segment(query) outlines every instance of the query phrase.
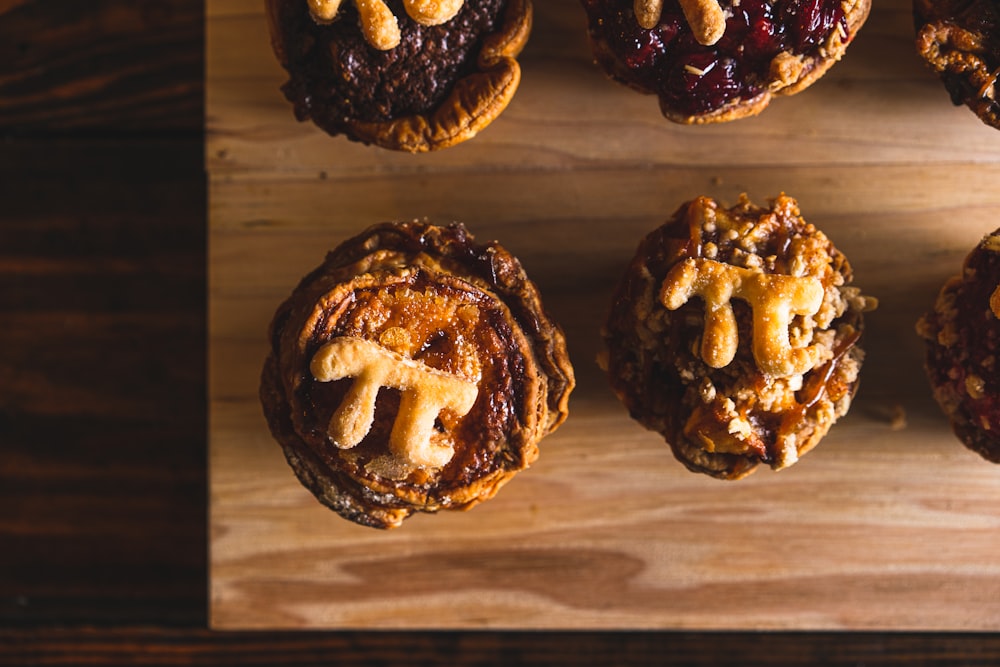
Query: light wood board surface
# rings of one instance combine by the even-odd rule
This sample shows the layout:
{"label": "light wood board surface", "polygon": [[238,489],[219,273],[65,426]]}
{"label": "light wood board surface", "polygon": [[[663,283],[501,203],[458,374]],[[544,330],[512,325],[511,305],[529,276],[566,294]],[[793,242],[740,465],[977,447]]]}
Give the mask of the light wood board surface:
{"label": "light wood board surface", "polygon": [[[414,157],[356,145],[296,122],[278,89],[285,79],[270,50],[261,2],[207,0],[207,169],[210,182],[209,228],[211,625],[217,628],[409,628],[1000,629],[1000,469],[961,447],[930,397],[914,323],[980,236],[1000,225],[1000,134],[950,102],[943,88],[915,57],[909,4],[903,0],[876,1],[871,17],[841,63],[806,92],[774,102],[761,116],[722,126],[681,127],[662,120],[655,101],[608,81],[592,64],[578,0],[538,0],[533,36],[522,57],[522,87],[506,112],[474,140],[439,153]],[[490,501],[468,512],[413,517],[396,531],[382,532],[353,525],[320,506],[297,481],[268,432],[256,398],[268,320],[302,275],[320,263],[327,249],[375,222],[418,217],[463,221],[480,240],[497,239],[518,256],[567,334],[578,381],[567,423],[542,443],[540,459]],[[784,191],[798,199],[808,220],[824,230],[851,259],[859,286],[882,301],[869,318],[863,384],[851,412],[818,447],[790,469],[727,483],[686,472],[659,437],[630,422],[594,362],[610,292],[639,239],[687,200],[704,193],[732,203],[744,191],[759,202]]]}

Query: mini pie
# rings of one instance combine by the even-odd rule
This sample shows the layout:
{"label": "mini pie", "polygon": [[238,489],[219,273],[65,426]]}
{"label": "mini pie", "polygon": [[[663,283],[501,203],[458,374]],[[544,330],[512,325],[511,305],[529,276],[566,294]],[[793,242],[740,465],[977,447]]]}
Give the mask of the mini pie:
{"label": "mini pie", "polygon": [[796,94],[816,81],[840,58],[867,18],[871,0],[581,0],[589,18],[589,35],[595,59],[611,78],[643,93],[658,95],[662,114],[671,121],[686,124],[722,122],[758,114],[770,103],[772,96]]}
{"label": "mini pie", "polygon": [[914,17],[917,31],[916,44],[917,51],[931,69],[939,75],[955,106],[965,104],[987,125],[1000,129],[1000,104],[996,87],[997,79],[1000,74],[1000,6],[993,0],[914,0]]}
{"label": "mini pie", "polygon": [[538,442],[566,419],[574,377],[561,330],[545,313],[537,290],[516,258],[496,243],[479,246],[461,224],[443,227],[415,221],[378,224],[330,251],[322,265],[307,275],[277,310],[270,328],[271,349],[263,370],[259,396],[272,433],[301,482],[324,504],[349,520],[374,528],[394,528],[412,513],[468,508],[493,496],[517,472],[529,466],[538,456]]}
{"label": "mini pie", "polygon": [[516,58],[528,40],[532,18],[532,0],[266,0],[273,50],[290,77],[282,89],[300,121],[311,120],[327,133],[394,150],[420,152],[443,149],[471,138],[496,118],[507,106],[520,83],[520,69]]}
{"label": "mini pie", "polygon": [[1000,353],[1000,228],[985,237],[966,257],[960,274],[948,280],[943,286],[932,309],[918,321],[917,332],[927,343],[926,369],[935,398],[949,419],[956,435],[967,447],[991,462],[1000,463],[1000,377],[997,364]]}
{"label": "mini pie", "polygon": [[754,206],[745,195],[730,209],[705,196],[683,204],[670,220],[644,237],[617,288],[603,334],[606,350],[601,359],[613,388],[634,419],[646,427],[663,435],[676,457],[691,470],[724,479],[738,479],[752,472],[762,462],[777,470],[788,466],[817,444],[836,420],[847,412],[858,383],[864,353],[859,346],[864,312],[877,304],[850,285],[852,272],[846,259],[825,236],[802,218],[796,200],[781,194],[766,208]]}

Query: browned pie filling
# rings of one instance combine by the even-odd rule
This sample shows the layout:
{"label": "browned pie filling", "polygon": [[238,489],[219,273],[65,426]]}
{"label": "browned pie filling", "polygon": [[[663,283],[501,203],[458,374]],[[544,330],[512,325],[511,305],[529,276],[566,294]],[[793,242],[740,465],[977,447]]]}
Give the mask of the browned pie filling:
{"label": "browned pie filling", "polygon": [[561,332],[543,313],[537,293],[516,260],[497,245],[478,246],[460,225],[444,228],[413,222],[377,226],[332,251],[323,265],[307,277],[277,312],[272,326],[272,351],[265,368],[260,395],[273,432],[297,474],[321,501],[357,523],[379,527],[394,527],[415,510],[464,509],[492,496],[511,476],[538,458],[537,442],[565,419],[573,378]]}
{"label": "browned pie filling", "polygon": [[917,31],[916,46],[919,54],[931,69],[938,74],[955,105],[967,105],[984,123],[1000,129],[1000,103],[996,86],[1000,68],[1000,6],[993,0],[914,0],[914,15]]}
{"label": "browned pie filling", "polygon": [[918,321],[917,330],[927,343],[926,369],[936,399],[950,420],[956,435],[966,446],[992,462],[1000,463],[1000,376],[997,365],[1000,354],[1000,228],[987,236],[966,257],[961,274],[944,283],[933,310]]}
{"label": "browned pie filling", "polygon": [[606,364],[613,387],[635,420],[665,436],[676,457],[691,469],[721,478],[738,479],[762,463],[778,469],[791,465],[822,438],[833,423],[847,411],[857,385],[863,354],[859,346],[863,311],[874,307],[874,302],[849,285],[852,277],[848,261],[825,236],[802,218],[795,200],[782,194],[766,208],[756,207],[744,195],[736,206],[727,209],[707,197],[684,204],[669,221],[648,235],[641,243],[617,289],[603,335],[607,346]]}

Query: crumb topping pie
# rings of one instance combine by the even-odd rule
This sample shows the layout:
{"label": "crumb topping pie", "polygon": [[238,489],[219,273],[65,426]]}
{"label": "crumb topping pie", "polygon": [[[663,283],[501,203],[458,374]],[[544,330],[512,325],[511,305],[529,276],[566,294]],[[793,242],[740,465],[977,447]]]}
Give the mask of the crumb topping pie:
{"label": "crumb topping pie", "polygon": [[726,208],[705,196],[682,205],[670,220],[649,234],[640,244],[617,289],[603,332],[606,350],[601,360],[613,388],[635,420],[664,436],[675,456],[691,470],[726,479],[739,479],[764,463],[777,470],[791,465],[818,443],[837,419],[846,414],[858,383],[863,356],[859,343],[864,313],[877,305],[853,286],[849,263],[824,234],[804,220],[794,199],[781,194],[765,208],[753,205],[744,195],[734,207]]}
{"label": "crumb topping pie", "polygon": [[514,256],[495,243],[478,245],[461,224],[442,227],[418,222],[379,224],[334,249],[319,268],[308,274],[276,312],[271,327],[271,352],[264,367],[260,395],[270,428],[300,480],[322,502],[352,521],[377,528],[393,528],[413,513],[466,508],[492,497],[514,474],[530,465],[538,456],[538,442],[565,420],[574,379],[561,330],[545,313],[538,293]]}

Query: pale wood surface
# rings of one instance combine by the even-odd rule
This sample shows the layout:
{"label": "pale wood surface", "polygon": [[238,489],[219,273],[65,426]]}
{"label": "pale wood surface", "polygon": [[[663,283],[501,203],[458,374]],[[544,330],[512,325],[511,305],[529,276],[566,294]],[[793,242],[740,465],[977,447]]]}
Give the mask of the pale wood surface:
{"label": "pale wood surface", "polygon": [[[685,128],[662,121],[654,101],[607,81],[591,63],[577,0],[539,0],[534,33],[523,57],[523,85],[507,111],[473,141],[430,156],[399,155],[326,137],[310,125],[297,123],[277,89],[284,79],[270,52],[261,6],[234,0],[208,0],[206,167],[209,175],[211,623],[217,628],[683,628],[1000,629],[1000,470],[959,446],[929,396],[913,323],[979,237],[1000,224],[1000,136],[949,99],[913,55],[909,5],[903,0],[881,2],[843,61],[808,91],[776,102],[760,117],[718,127]],[[496,238],[519,256],[568,336],[579,383],[566,425],[543,443],[540,461],[514,479],[496,498],[470,512],[416,517],[389,534],[352,525],[320,506],[297,482],[267,431],[256,397],[267,323],[277,305],[331,246],[377,221],[425,216],[440,222],[463,220],[481,240]],[[777,474],[765,469],[738,483],[725,483],[685,472],[659,438],[630,422],[593,362],[610,291],[640,237],[686,200],[703,193],[731,201],[743,190],[759,201],[784,191],[799,199],[807,218],[825,231],[851,259],[863,290],[881,298],[881,308],[870,316],[863,385],[850,415],[795,467]],[[893,429],[891,416],[901,406],[906,427]]]}

